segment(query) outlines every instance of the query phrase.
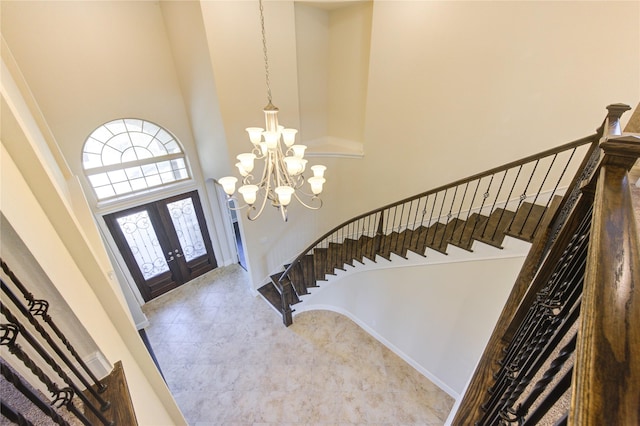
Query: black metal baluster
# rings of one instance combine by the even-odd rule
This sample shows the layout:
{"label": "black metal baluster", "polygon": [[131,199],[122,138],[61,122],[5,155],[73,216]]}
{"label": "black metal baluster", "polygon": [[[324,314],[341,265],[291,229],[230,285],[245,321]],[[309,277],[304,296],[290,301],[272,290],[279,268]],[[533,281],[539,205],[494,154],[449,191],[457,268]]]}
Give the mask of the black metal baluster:
{"label": "black metal baluster", "polygon": [[[538,294],[536,302],[530,307],[529,311],[513,336],[520,336],[522,329],[530,323],[530,318],[535,315],[541,304],[555,288],[564,278],[565,274],[572,272],[566,268],[575,251],[576,247],[581,246],[585,246],[589,243],[586,240],[590,224],[588,218],[592,217],[590,212],[583,221],[572,237],[565,250],[558,260],[557,265],[557,269],[551,274],[547,284]],[[506,348],[508,349],[516,339],[514,337],[511,344]]]}
{"label": "black metal baluster", "polygon": [[454,206],[457,195],[458,189],[459,186],[455,186],[454,193],[452,200],[451,199],[450,209],[447,215],[447,218],[445,222],[444,229],[441,240],[438,246],[442,248],[447,233],[446,231],[449,224],[450,220],[452,216],[453,206]]}
{"label": "black metal baluster", "polygon": [[[589,241],[591,209],[584,218],[565,249],[552,272],[547,285],[539,292],[535,301],[509,344],[505,349],[505,357],[498,363],[502,366],[496,374],[494,384],[489,390],[489,399],[483,406],[485,412],[479,424],[493,424],[518,421],[530,406],[525,404],[516,410],[513,406],[532,379],[562,338],[566,334],[578,317]],[[529,404],[539,395],[529,395],[524,398],[532,398]],[[558,330],[550,327],[557,323]],[[534,392],[542,392],[541,388]]]}
{"label": "black metal baluster", "polygon": [[[45,374],[42,370],[22,349],[16,341],[19,334],[27,337],[22,326],[18,323],[11,320],[16,318],[7,310],[3,304],[0,304],[3,315],[11,322],[7,324],[0,324],[0,330],[2,330],[2,336],[0,336],[0,344],[8,347],[9,352],[22,362],[47,388],[54,399],[53,404],[63,405],[81,421],[86,426],[92,426],[81,411],[79,411],[73,402],[73,398],[75,391],[69,387],[62,389]],[[31,342],[27,339],[34,349],[39,350]],[[88,400],[86,403],[91,406]]]}
{"label": "black metal baluster", "polygon": [[[514,180],[508,195],[506,199],[505,210],[510,202],[513,191],[515,188],[517,184],[523,165],[520,165],[517,172],[516,176]],[[510,231],[514,220],[515,220],[516,214],[514,214],[507,228],[507,231]],[[517,206],[514,211],[517,213],[520,206],[524,200],[523,198],[520,198]]]}
{"label": "black metal baluster", "polygon": [[0,279],[0,286],[2,290],[9,298],[22,314],[44,339],[47,343],[87,389],[100,404],[103,411],[109,408],[110,403],[104,400],[99,394],[91,385],[64,353],[47,332],[40,324],[31,312],[27,309],[6,284],[3,280]]}
{"label": "black metal baluster", "polygon": [[[490,191],[495,176],[495,172],[494,174],[492,174],[490,178],[489,183],[485,192],[483,195],[483,200],[478,214],[482,214],[486,200],[488,199],[490,195]],[[482,231],[481,236],[483,236],[486,231],[487,225],[488,227],[489,220],[487,220]],[[492,211],[490,210],[489,215],[488,213],[487,217],[490,217]],[[475,225],[474,228],[473,232],[475,233]]]}
{"label": "black metal baluster", "polygon": [[[569,158],[566,163],[560,176],[557,181],[551,194],[545,206],[545,212],[546,212],[553,198],[553,194],[555,194],[573,158],[573,157],[577,150],[577,148],[574,148],[571,153]],[[536,224],[534,228],[533,234],[535,235],[543,219],[544,215],[541,215]]]}
{"label": "black metal baluster", "polygon": [[[537,408],[531,415],[521,426],[536,426],[548,411],[562,396],[567,391],[571,385],[573,367],[566,372],[558,383],[554,386],[552,390],[544,399]],[[557,424],[566,424],[566,420],[565,416],[559,420]]]}
{"label": "black metal baluster", "polygon": [[[460,220],[461,213],[466,196],[469,185],[468,181],[465,186],[464,192],[460,204],[456,218]],[[451,237],[453,241],[453,239],[457,228],[458,222],[459,221],[455,221],[453,231],[452,229]],[[460,243],[462,237],[462,233],[461,236],[459,240],[458,239],[458,243]]]}
{"label": "black metal baluster", "polygon": [[[469,223],[469,219],[471,215],[471,211],[473,210],[476,196],[480,185],[481,179],[476,180],[477,184],[469,207],[463,228],[461,234],[461,239],[464,234]],[[476,225],[480,218],[481,210],[478,212],[478,216],[474,222],[474,223],[470,237],[470,241],[469,250],[471,247],[471,242],[473,238],[473,232],[475,231]]]}
{"label": "black metal baluster", "polygon": [[26,418],[20,413],[16,411],[11,407],[3,402],[5,401],[0,400],[0,413],[6,418],[16,424],[20,426],[34,426],[34,424]]}
{"label": "black metal baluster", "polygon": [[518,408],[515,413],[516,416],[520,424],[522,424],[529,410],[538,398],[561,370],[566,362],[571,356],[575,350],[577,338],[577,334],[574,334],[568,343],[560,350],[558,355],[551,363],[548,369],[546,370],[541,379],[537,381],[534,387],[523,403]]}
{"label": "black metal baluster", "polygon": [[420,209],[420,204],[422,199],[424,198],[425,200],[425,209],[426,207],[426,198],[428,197],[422,197],[418,199],[418,201],[416,207],[414,218],[412,225],[412,229],[415,231],[418,227],[416,226],[417,224],[417,219],[418,213]]}
{"label": "black metal baluster", "polygon": [[[497,203],[498,198],[503,186],[507,176],[509,170],[505,170],[500,184],[498,190],[494,199],[493,205],[491,209],[491,212],[493,212]],[[504,214],[507,208],[506,202],[505,205],[501,213],[500,214],[498,221],[496,222],[496,226],[491,237],[492,241],[495,237],[496,233],[498,230]]]}
{"label": "black metal baluster", "polygon": [[40,299],[36,299],[26,288],[13,272],[9,268],[7,264],[0,258],[0,266],[23,296],[27,300],[29,311],[35,316],[41,316],[53,331],[74,358],[91,379],[96,386],[99,393],[105,392],[107,387],[96,377],[79,355],[75,349],[57,326],[51,317],[48,313],[48,309],[49,305],[47,301]]}
{"label": "black metal baluster", "polygon": [[406,246],[405,244],[407,236],[412,230],[412,228],[410,228],[411,224],[411,212],[413,208],[413,200],[412,200],[409,205],[409,209],[407,215],[406,225],[404,233],[402,237],[402,242],[398,241],[401,251],[406,253]]}
{"label": "black metal baluster", "polygon": [[528,220],[530,215],[533,208],[533,204],[535,204],[541,192],[553,166],[554,165],[557,158],[558,154],[554,154],[552,161],[544,177],[532,202],[532,206],[529,210],[528,214],[524,220],[520,230],[519,233],[521,233],[524,228],[524,226]]}
{"label": "black metal baluster", "polygon": [[61,426],[69,426],[65,419],[60,416],[57,411],[44,401],[42,401],[38,395],[33,391],[31,387],[25,384],[22,380],[19,375],[14,373],[8,365],[3,362],[0,362],[0,372],[5,378],[11,384],[21,393],[43,412],[43,413],[49,417],[57,424]]}
{"label": "black metal baluster", "polygon": [[436,234],[439,228],[440,224],[440,218],[442,217],[442,213],[446,199],[448,189],[445,189],[438,217],[436,220],[435,226],[435,230],[434,230],[432,239],[431,244],[434,245]]}
{"label": "black metal baluster", "polygon": [[[515,354],[519,354],[523,347],[525,348],[531,345],[528,336],[539,328],[540,319],[544,317],[549,309],[558,309],[562,308],[558,315],[564,316],[567,309],[572,306],[579,297],[581,293],[588,243],[582,239],[583,244],[574,248],[571,255],[567,259],[571,266],[570,268],[564,268],[566,273],[556,275],[556,282],[562,283],[550,291],[546,291],[536,302],[536,314],[531,321],[528,322],[530,328],[525,330],[526,334],[521,334],[517,336],[517,344],[506,354],[504,361],[500,364],[512,367],[513,363],[512,358]],[[497,381],[498,384],[502,383],[506,373],[501,372]],[[575,253],[576,262],[570,262]],[[494,397],[491,401],[495,401]]]}
{"label": "black metal baluster", "polygon": [[5,304],[0,302],[1,313],[6,317],[9,322],[16,326],[20,333],[37,352],[40,356],[59,376],[73,391],[96,416],[105,426],[112,426],[114,423],[105,418],[100,409],[96,408],[78,388],[70,378],[60,367],[55,361],[37,341],[25,328],[17,319],[6,306]]}

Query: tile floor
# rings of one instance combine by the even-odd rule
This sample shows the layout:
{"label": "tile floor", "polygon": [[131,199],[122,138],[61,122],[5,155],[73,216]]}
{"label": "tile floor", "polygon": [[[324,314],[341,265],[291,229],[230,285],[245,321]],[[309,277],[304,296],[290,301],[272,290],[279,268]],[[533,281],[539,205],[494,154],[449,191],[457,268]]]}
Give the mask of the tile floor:
{"label": "tile floor", "polygon": [[294,324],[288,328],[283,326],[280,316],[261,298],[252,295],[248,288],[248,275],[241,267],[236,265],[216,269],[181,287],[146,304],[143,308],[151,323],[147,333],[169,386],[190,425],[319,425],[338,424],[443,425],[454,400],[343,315],[327,311],[304,312],[294,318]]}

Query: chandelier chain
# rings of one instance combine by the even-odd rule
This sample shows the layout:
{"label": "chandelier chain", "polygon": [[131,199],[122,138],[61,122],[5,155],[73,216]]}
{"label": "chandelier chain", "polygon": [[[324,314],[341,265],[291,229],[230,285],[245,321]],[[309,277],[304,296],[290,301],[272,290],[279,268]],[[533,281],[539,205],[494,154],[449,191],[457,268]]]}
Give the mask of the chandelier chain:
{"label": "chandelier chain", "polygon": [[264,20],[264,11],[263,4],[262,0],[259,0],[260,16],[261,26],[261,30],[263,46],[263,50],[265,66],[265,75],[267,90],[267,96],[269,104],[273,103],[272,102],[272,97],[270,85],[269,72],[268,56],[267,52],[266,35]]}

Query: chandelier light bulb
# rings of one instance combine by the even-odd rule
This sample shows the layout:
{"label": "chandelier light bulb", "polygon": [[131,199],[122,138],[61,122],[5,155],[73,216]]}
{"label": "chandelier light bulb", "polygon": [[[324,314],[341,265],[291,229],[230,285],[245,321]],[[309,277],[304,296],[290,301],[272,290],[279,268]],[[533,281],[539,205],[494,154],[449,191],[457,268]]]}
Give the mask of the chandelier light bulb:
{"label": "chandelier light bulb", "polygon": [[238,188],[238,192],[242,195],[244,200],[246,204],[251,205],[255,203],[257,196],[258,186],[254,185],[244,185]]}
{"label": "chandelier light bulb", "polygon": [[235,187],[238,180],[236,177],[228,176],[220,179],[219,178],[219,182],[222,186],[226,194],[230,196],[235,192]]}
{"label": "chandelier light bulb", "polygon": [[264,129],[263,128],[255,127],[246,128],[247,133],[248,131],[250,141],[255,145],[260,143],[262,139],[262,133]]}
{"label": "chandelier light bulb", "polygon": [[285,157],[284,160],[285,164],[287,168],[287,172],[291,175],[294,176],[299,174],[303,171],[303,167],[302,163],[300,159],[295,157]]}
{"label": "chandelier light bulb", "polygon": [[281,131],[283,139],[284,144],[288,147],[291,147],[295,142],[295,138],[298,131],[295,129],[286,128]]}
{"label": "chandelier light bulb", "polygon": [[282,206],[286,206],[290,203],[292,194],[294,193],[294,189],[292,187],[288,186],[279,186],[275,188],[276,196],[277,194],[278,201]]}
{"label": "chandelier light bulb", "polygon": [[303,145],[294,145],[290,147],[293,152],[294,156],[300,159],[302,159],[304,156],[305,151],[307,148],[307,146]]}
{"label": "chandelier light bulb", "polygon": [[243,168],[247,173],[251,173],[254,167],[254,159],[256,158],[255,154],[251,153],[242,153],[244,154],[240,154],[236,157],[240,162]]}
{"label": "chandelier light bulb", "polygon": [[326,169],[326,166],[322,165],[315,165],[310,167],[314,175],[314,177],[324,177],[324,173]]}
{"label": "chandelier light bulb", "polygon": [[316,176],[309,178],[308,181],[311,187],[311,189],[314,195],[318,195],[322,192],[323,188],[323,184],[324,184],[326,180],[324,178],[320,177],[314,177]]}
{"label": "chandelier light bulb", "polygon": [[248,176],[249,174],[244,168],[240,162],[239,162],[235,164],[241,176],[244,177]]}
{"label": "chandelier light bulb", "polygon": [[266,144],[267,148],[272,150],[276,148],[278,143],[279,135],[279,133],[275,131],[264,131],[263,134]]}

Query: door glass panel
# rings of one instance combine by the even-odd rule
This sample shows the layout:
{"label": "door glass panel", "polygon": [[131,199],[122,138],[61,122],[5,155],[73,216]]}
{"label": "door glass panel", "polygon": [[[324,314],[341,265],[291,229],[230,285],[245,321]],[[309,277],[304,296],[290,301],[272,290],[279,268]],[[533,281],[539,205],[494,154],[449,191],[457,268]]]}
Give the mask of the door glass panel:
{"label": "door glass panel", "polygon": [[117,218],[117,221],[145,280],[147,280],[164,272],[170,271],[162,249],[157,238],[156,232],[151,223],[147,210]]}
{"label": "door glass panel", "polygon": [[166,204],[174,226],[186,261],[190,261],[207,253],[203,238],[195,211],[193,203],[191,198],[184,199]]}

